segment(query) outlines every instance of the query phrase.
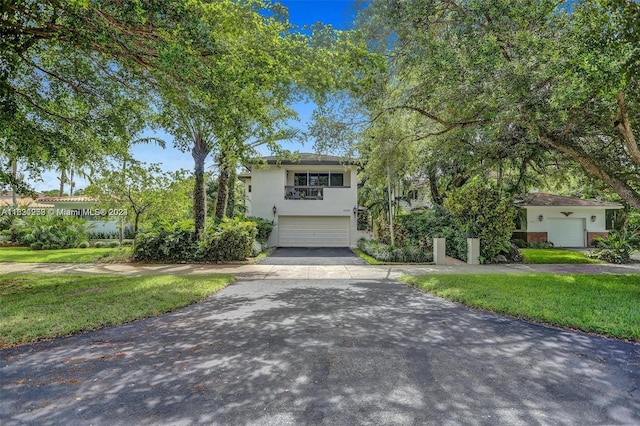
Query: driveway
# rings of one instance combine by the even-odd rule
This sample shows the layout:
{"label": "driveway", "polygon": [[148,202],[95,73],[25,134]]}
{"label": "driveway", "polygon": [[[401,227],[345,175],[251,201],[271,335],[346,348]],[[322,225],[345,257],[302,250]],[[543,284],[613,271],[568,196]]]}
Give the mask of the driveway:
{"label": "driveway", "polygon": [[640,345],[558,330],[464,308],[393,281],[373,280],[265,280],[237,282],[202,302],[167,315],[52,342],[0,351],[0,425],[41,424],[145,425],[158,424],[346,425],[369,424],[506,425],[559,424],[565,425],[640,424]]}
{"label": "driveway", "polygon": [[295,265],[299,266],[320,265],[366,265],[367,263],[356,255],[351,249],[347,248],[277,248],[273,253],[259,263],[267,265]]}

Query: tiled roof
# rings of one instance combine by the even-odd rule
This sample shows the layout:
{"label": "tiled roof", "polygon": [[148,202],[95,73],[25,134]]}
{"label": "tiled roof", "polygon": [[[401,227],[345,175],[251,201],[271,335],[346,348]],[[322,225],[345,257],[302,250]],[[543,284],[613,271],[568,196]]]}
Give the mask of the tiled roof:
{"label": "tiled roof", "polygon": [[615,209],[624,207],[620,204],[589,199],[582,199],[575,197],[563,196],[544,193],[531,193],[522,201],[516,204],[523,207],[531,206],[546,207],[562,207],[566,206],[571,207],[607,207]]}
{"label": "tiled roof", "polygon": [[61,197],[42,197],[38,198],[37,202],[43,202],[47,203],[54,202],[93,202],[98,201],[94,198],[85,196],[63,196]]}

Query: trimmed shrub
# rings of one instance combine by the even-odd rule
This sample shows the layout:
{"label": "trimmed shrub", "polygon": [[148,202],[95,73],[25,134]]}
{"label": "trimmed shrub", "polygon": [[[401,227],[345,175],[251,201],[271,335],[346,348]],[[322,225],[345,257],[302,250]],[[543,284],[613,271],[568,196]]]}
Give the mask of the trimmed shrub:
{"label": "trimmed shrub", "polygon": [[255,239],[263,246],[267,246],[267,242],[270,235],[273,229],[274,225],[273,220],[270,221],[263,218],[257,217],[247,217],[245,220],[253,222],[256,226],[257,232]]}
{"label": "trimmed shrub", "polygon": [[517,212],[511,199],[502,195],[491,183],[475,178],[460,188],[450,191],[444,203],[445,207],[450,211],[453,216],[456,227],[462,231],[466,237],[479,238],[481,243],[480,248],[480,259],[482,263],[493,263],[498,255],[510,252],[510,241],[511,235],[515,229],[515,220]]}
{"label": "trimmed shrub", "polygon": [[122,241],[121,246],[124,247],[131,247],[133,244],[133,240],[131,239],[126,239]]}
{"label": "trimmed shrub", "polygon": [[554,248],[554,244],[551,242],[542,241],[540,242],[532,242],[528,243],[528,248],[543,249],[549,249]]}
{"label": "trimmed shrub", "polygon": [[528,247],[528,243],[525,241],[521,239],[515,239],[511,240],[511,242],[512,244],[519,248],[526,248]]}
{"label": "trimmed shrub", "polygon": [[94,248],[105,248],[107,245],[107,243],[102,241],[98,241],[94,243]]}
{"label": "trimmed shrub", "polygon": [[11,233],[15,235],[18,242],[29,247],[34,250],[58,249],[73,248],[82,242],[87,240],[86,220],[68,216],[32,216],[23,218],[16,218],[12,224]]}
{"label": "trimmed shrub", "polygon": [[81,242],[75,247],[78,248],[88,248],[90,247],[90,243],[86,240]]}
{"label": "trimmed shrub", "polygon": [[120,247],[120,242],[116,240],[117,241],[111,241],[107,243],[107,247],[110,248],[115,248]]}
{"label": "trimmed shrub", "polygon": [[362,239],[358,241],[358,248],[368,255],[373,257],[377,260],[384,262],[413,263],[427,263],[433,261],[433,253],[429,252],[422,248],[414,246],[396,247],[373,241]]}
{"label": "trimmed shrub", "polygon": [[184,261],[195,260],[198,246],[195,236],[195,228],[192,220],[186,220],[173,223],[163,223],[157,224],[152,228],[138,233],[135,240],[133,255],[133,259],[137,261]]}
{"label": "trimmed shrub", "polygon": [[199,260],[219,262],[220,261],[243,260],[250,256],[252,252],[253,243],[258,232],[255,221],[244,221],[240,219],[234,219],[232,220],[225,220],[217,224],[212,224],[205,229],[198,244],[198,251],[197,256]]}

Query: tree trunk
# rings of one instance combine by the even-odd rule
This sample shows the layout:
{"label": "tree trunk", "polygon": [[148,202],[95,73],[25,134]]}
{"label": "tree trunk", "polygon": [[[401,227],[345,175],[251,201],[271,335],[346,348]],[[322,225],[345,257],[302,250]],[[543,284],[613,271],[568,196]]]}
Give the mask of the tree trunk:
{"label": "tree trunk", "polygon": [[599,165],[581,148],[552,135],[546,135],[541,132],[541,139],[555,149],[571,157],[580,164],[582,168],[608,185],[623,199],[636,209],[640,209],[640,194],[636,191],[626,182],[610,174]]}
{"label": "tree trunk", "polygon": [[192,151],[192,156],[194,159],[194,172],[195,180],[193,200],[194,202],[194,214],[195,232],[196,238],[199,238],[204,230],[206,223],[206,185],[204,173],[205,160],[209,153],[209,151],[200,134],[197,133]]}
{"label": "tree trunk", "polygon": [[66,170],[63,168],[62,167],[60,178],[59,176],[60,184],[59,191],[59,195],[61,198],[64,194],[64,185],[67,179],[66,176]]}
{"label": "tree trunk", "polygon": [[227,188],[228,186],[227,205],[226,213],[228,217],[233,218],[235,214],[235,209],[236,197],[235,195],[237,175],[234,165],[229,164],[228,171],[228,181]]}
{"label": "tree trunk", "polygon": [[15,158],[11,160],[11,166],[12,180],[13,178],[12,185],[12,202],[14,207],[16,207],[18,198],[17,197],[17,158],[16,160]]}
{"label": "tree trunk", "polygon": [[429,185],[431,197],[433,202],[438,205],[442,205],[443,201],[442,197],[439,192],[437,185],[437,179],[435,169],[428,170],[428,175],[427,177],[429,181]]}
{"label": "tree trunk", "polygon": [[219,156],[219,168],[218,189],[216,206],[215,217],[220,220],[226,217],[227,206],[228,196],[228,188],[227,184],[229,176],[228,172],[227,157],[226,153],[222,151]]}

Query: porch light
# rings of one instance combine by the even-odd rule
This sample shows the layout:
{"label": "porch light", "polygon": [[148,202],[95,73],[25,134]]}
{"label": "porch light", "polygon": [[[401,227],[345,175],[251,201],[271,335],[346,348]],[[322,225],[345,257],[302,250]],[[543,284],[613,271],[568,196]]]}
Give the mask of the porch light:
{"label": "porch light", "polygon": [[355,207],[354,205],[353,210],[353,214],[356,215],[358,210],[356,205]]}
{"label": "porch light", "polygon": [[274,216],[275,216],[277,212],[277,208],[275,204],[274,205],[272,209]]}
{"label": "porch light", "polygon": [[596,215],[592,215],[591,218],[591,222],[595,222],[596,220]]}
{"label": "porch light", "polygon": [[541,222],[543,221],[544,217],[542,214],[538,216],[538,220]]}

